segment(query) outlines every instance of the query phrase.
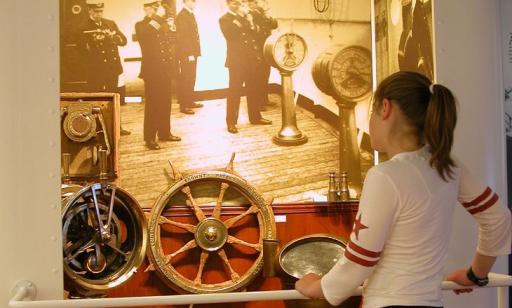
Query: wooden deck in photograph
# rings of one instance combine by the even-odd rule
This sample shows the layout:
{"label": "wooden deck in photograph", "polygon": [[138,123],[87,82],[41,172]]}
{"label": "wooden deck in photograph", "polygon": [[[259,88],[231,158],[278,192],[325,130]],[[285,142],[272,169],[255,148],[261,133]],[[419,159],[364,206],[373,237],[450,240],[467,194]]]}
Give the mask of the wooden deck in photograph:
{"label": "wooden deck in photograph", "polygon": [[172,161],[180,170],[186,173],[199,170],[211,170],[225,167],[231,157],[231,153],[236,152],[235,170],[262,193],[266,199],[274,198],[274,203],[285,203],[311,201],[314,194],[327,194],[328,172],[338,169],[338,143],[336,133],[332,128],[309,112],[301,108],[297,108],[297,119],[299,128],[308,136],[309,140],[305,145],[288,147],[278,146],[272,142],[272,138],[281,128],[281,109],[278,95],[271,95],[271,100],[278,103],[262,113],[264,117],[273,121],[272,125],[262,126],[249,124],[244,97],[240,106],[239,133],[234,135],[227,132],[225,121],[225,99],[205,101],[203,108],[195,109],[196,115],[186,115],[179,112],[179,105],[173,104],[171,118],[172,133],[183,138],[182,142],[160,142],[162,149],[155,151],[146,150],[143,139],[143,126],[144,104],[130,104],[121,107],[121,121],[123,128],[131,131],[132,135],[120,137],[120,169],[117,184],[132,194],[140,203],[143,208],[150,208],[161,193],[165,191],[172,181],[170,177],[171,172],[168,161]]}

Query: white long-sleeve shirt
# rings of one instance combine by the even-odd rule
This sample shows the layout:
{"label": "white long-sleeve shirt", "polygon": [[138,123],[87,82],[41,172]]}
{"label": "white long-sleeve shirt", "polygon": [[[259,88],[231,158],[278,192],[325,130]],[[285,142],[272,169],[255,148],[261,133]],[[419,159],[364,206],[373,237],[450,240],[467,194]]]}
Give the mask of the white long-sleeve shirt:
{"label": "white long-sleeve shirt", "polygon": [[352,233],[344,255],[336,264],[321,280],[323,294],[331,304],[336,305],[348,298],[354,290],[364,282],[363,296],[364,300],[363,308],[374,308],[396,305],[442,306],[441,283],[443,279],[443,269],[447,253],[452,226],[454,208],[459,202],[474,217],[480,226],[477,252],[487,256],[506,255],[510,253],[512,236],[510,211],[500,203],[496,194],[469,174],[466,168],[457,163],[453,180],[444,181],[429,164],[430,154],[426,147],[417,151],[398,154],[390,160],[372,168],[368,173],[364,184],[358,211]]}

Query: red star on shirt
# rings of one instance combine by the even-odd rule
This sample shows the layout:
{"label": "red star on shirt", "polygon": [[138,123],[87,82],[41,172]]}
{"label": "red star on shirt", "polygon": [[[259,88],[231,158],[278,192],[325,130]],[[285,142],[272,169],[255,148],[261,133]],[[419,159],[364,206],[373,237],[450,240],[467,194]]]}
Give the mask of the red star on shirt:
{"label": "red star on shirt", "polygon": [[358,241],[359,231],[366,229],[368,229],[368,227],[363,224],[362,225],[361,219],[362,221],[362,214],[360,214],[358,219],[357,217],[354,223],[353,233],[354,233],[356,237],[356,241],[357,239]]}

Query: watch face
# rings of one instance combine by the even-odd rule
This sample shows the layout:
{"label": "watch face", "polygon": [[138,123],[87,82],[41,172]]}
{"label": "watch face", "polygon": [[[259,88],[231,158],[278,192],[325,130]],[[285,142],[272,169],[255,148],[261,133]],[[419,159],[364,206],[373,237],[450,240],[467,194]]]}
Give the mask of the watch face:
{"label": "watch face", "polygon": [[372,63],[371,54],[369,50],[365,48],[357,46],[350,46],[340,51],[335,57],[331,65],[330,76],[335,93],[343,99],[352,100],[360,99],[371,93],[372,89]]}
{"label": "watch face", "polygon": [[273,56],[276,63],[279,67],[278,68],[286,70],[293,70],[297,69],[304,60],[306,56],[307,51],[307,47],[306,43],[304,39],[298,35],[293,33],[288,33],[279,37],[276,42],[274,48],[274,54]]}

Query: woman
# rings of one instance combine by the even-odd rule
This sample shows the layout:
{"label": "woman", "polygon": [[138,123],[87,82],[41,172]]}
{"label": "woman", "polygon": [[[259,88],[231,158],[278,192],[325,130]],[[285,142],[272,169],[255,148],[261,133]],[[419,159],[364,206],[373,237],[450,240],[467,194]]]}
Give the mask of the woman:
{"label": "woman", "polygon": [[398,72],[385,79],[375,92],[370,127],[371,144],[374,149],[388,154],[390,160],[372,168],[367,174],[353,230],[343,258],[323,277],[309,273],[296,283],[296,289],[307,297],[324,298],[331,304],[336,305],[344,301],[364,282],[363,308],[396,307],[442,307],[441,284],[443,277],[443,266],[446,258],[452,226],[453,212],[458,200],[480,225],[479,243],[475,257],[469,269],[459,270],[450,275],[449,279],[463,286],[485,285],[487,276],[495,261],[497,256],[509,254],[512,236],[510,211],[498,201],[498,196],[490,189],[471,176],[466,168],[452,158],[451,151],[457,116],[455,99],[450,90],[441,85],[431,83],[429,79],[420,74],[411,72]]}

